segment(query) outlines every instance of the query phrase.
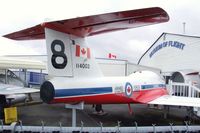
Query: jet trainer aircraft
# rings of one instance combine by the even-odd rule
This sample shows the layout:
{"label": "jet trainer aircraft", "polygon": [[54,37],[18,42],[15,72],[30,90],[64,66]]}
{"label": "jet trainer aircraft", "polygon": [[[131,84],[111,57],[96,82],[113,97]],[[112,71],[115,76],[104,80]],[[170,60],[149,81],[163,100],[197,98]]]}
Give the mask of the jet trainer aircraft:
{"label": "jet trainer aircraft", "polygon": [[[75,18],[42,23],[33,27],[6,35],[5,37],[16,40],[23,40],[46,39],[48,58],[48,71],[52,78],[41,85],[40,94],[42,100],[47,103],[76,103],[83,102],[86,104],[94,104],[101,108],[101,104],[116,104],[120,103],[129,105],[130,110],[130,103],[156,104],[186,106],[195,106],[200,107],[200,100],[196,98],[188,98],[169,96],[162,78],[153,72],[147,71],[136,72],[126,77],[104,77],[99,67],[94,58],[93,51],[87,46],[86,37],[121,30],[165,22],[169,20],[168,14],[162,9],[157,7],[141,9],[117,12],[98,15]],[[99,107],[97,111],[102,110]]]}

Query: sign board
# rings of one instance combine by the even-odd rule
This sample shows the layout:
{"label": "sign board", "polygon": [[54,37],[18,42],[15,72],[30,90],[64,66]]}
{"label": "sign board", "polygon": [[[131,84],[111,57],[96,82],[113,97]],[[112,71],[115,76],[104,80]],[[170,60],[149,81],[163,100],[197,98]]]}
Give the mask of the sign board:
{"label": "sign board", "polygon": [[17,117],[17,108],[15,107],[12,107],[8,108],[4,108],[5,119],[5,123],[8,124],[13,123],[11,122],[16,122],[18,118]]}

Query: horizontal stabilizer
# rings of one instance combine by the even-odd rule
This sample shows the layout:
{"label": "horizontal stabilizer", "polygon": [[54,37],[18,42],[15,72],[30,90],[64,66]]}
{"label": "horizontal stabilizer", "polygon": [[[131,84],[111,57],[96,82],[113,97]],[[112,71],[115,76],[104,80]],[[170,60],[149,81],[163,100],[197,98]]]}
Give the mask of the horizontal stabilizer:
{"label": "horizontal stabilizer", "polygon": [[11,85],[5,84],[0,84],[0,95],[5,95],[20,94],[26,94],[39,92],[39,89],[28,88]]}
{"label": "horizontal stabilizer", "polygon": [[5,37],[16,40],[25,40],[44,39],[45,37],[45,33],[44,28],[47,28],[66,33],[67,34],[71,34],[79,37],[83,37],[95,35],[109,32],[121,30],[138,27],[155,24],[159,23],[166,22],[170,19],[167,13],[162,9],[158,7],[152,7],[154,8],[149,8],[133,10],[117,12],[104,14],[89,16],[63,20],[48,22],[43,23],[30,28],[25,29],[20,31],[9,34],[4,36]]}
{"label": "horizontal stabilizer", "polygon": [[165,105],[179,106],[183,106],[196,107],[200,107],[200,98],[185,97],[177,96],[172,96],[166,95],[161,97],[160,97],[148,103],[149,104]]}

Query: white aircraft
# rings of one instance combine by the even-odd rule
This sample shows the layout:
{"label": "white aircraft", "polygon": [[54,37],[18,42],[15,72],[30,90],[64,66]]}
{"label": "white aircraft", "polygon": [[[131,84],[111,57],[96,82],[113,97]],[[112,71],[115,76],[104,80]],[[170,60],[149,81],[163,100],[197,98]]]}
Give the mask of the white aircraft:
{"label": "white aircraft", "polygon": [[[9,69],[39,69],[37,70],[45,69],[46,65],[43,63],[39,61],[19,59],[13,59],[9,57],[6,57],[0,56],[0,70],[2,70],[4,79],[1,79],[0,84],[0,106],[4,105],[7,106],[18,103],[23,102],[27,99],[26,93],[27,94],[34,93],[40,91],[38,89],[28,88],[22,86],[12,85],[7,81],[9,81],[8,78],[9,77],[8,72],[10,72]],[[12,45],[13,42],[7,41],[3,38],[1,38],[6,45]]]}
{"label": "white aircraft", "polygon": [[46,39],[48,58],[48,71],[52,78],[41,85],[40,94],[42,100],[47,103],[76,103],[83,102],[86,104],[95,104],[97,112],[101,110],[101,104],[129,104],[129,111],[131,111],[130,104],[134,103],[151,104],[173,105],[184,106],[193,106],[200,107],[200,99],[192,98],[169,96],[164,82],[162,78],[153,72],[147,71],[136,72],[126,77],[104,77],[99,67],[94,58],[93,51],[87,46],[86,37],[99,34],[120,30],[121,30],[165,22],[169,20],[167,13],[161,8],[156,7],[154,8],[150,8],[104,14],[56,21],[46,22],[24,30],[23,30],[6,35],[4,36],[8,38],[18,40],[23,40]]}

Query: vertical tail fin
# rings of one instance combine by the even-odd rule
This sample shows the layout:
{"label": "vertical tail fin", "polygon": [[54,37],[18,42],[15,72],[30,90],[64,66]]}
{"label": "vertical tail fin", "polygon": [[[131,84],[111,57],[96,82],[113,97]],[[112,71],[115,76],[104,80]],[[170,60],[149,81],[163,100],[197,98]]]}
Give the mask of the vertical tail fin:
{"label": "vertical tail fin", "polygon": [[45,33],[47,49],[48,59],[48,71],[49,75],[55,76],[76,77],[92,77],[103,76],[103,75],[100,69],[93,56],[92,51],[87,45],[85,39],[64,33],[56,31],[51,29],[45,28]]}

